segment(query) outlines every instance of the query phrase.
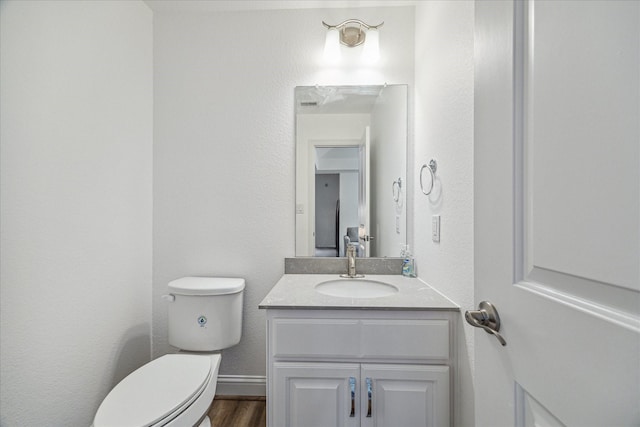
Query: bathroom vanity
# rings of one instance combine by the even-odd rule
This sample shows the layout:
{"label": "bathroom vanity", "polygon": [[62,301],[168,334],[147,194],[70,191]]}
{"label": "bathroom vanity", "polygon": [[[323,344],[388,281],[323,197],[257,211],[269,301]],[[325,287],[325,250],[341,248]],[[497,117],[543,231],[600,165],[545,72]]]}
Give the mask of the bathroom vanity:
{"label": "bathroom vanity", "polygon": [[363,279],[342,279],[337,275],[311,274],[285,274],[261,303],[259,307],[267,310],[267,335],[268,427],[317,426],[452,426],[454,386],[456,374],[455,336],[458,306],[418,279],[394,275],[368,275]]}

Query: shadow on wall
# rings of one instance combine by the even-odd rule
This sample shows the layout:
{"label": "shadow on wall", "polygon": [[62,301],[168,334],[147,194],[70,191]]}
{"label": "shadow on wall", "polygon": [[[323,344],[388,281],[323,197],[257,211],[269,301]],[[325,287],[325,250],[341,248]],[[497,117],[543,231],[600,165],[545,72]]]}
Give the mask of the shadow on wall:
{"label": "shadow on wall", "polygon": [[150,326],[147,322],[135,326],[127,330],[124,334],[118,347],[118,351],[113,363],[113,376],[109,384],[110,390],[129,374],[150,361],[151,349]]}

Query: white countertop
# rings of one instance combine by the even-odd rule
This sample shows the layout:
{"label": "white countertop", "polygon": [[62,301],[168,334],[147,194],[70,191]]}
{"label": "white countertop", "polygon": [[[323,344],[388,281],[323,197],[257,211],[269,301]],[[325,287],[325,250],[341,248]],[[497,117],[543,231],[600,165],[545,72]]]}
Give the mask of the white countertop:
{"label": "white countertop", "polygon": [[336,274],[284,274],[258,306],[262,309],[364,309],[387,310],[448,310],[459,311],[459,306],[418,278],[408,278],[401,275],[366,275],[365,279],[373,280],[388,283],[398,288],[398,292],[388,296],[373,298],[356,298],[338,297],[321,294],[315,290],[315,286],[322,282],[342,279]]}

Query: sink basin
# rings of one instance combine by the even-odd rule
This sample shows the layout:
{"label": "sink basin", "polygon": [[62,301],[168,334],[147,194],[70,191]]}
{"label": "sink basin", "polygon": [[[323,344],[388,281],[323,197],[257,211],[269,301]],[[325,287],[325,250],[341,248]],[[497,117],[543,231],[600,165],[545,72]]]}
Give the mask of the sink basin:
{"label": "sink basin", "polygon": [[373,280],[363,279],[337,279],[319,283],[315,286],[315,290],[322,294],[330,296],[350,298],[375,298],[387,296],[394,294],[398,292],[398,288],[390,284]]}

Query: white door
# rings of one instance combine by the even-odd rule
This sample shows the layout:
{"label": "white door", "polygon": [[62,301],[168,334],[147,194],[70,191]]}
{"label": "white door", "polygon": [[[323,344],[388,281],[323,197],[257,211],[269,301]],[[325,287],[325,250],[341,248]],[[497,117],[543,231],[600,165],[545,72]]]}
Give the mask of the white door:
{"label": "white door", "polygon": [[359,256],[367,257],[371,256],[370,251],[370,239],[373,238],[370,234],[370,142],[370,126],[366,127],[359,145],[359,172],[358,211],[360,224],[359,229],[360,244],[361,250]]}
{"label": "white door", "polygon": [[496,306],[502,322],[500,332],[507,342],[504,348],[495,337],[475,329],[475,405],[477,426],[640,426],[640,81],[640,1],[477,1],[476,5],[474,174],[475,186],[475,300],[488,300]]}
{"label": "white door", "polygon": [[449,367],[443,366],[378,364],[363,364],[361,371],[361,427],[441,427],[450,425],[449,386]]}

